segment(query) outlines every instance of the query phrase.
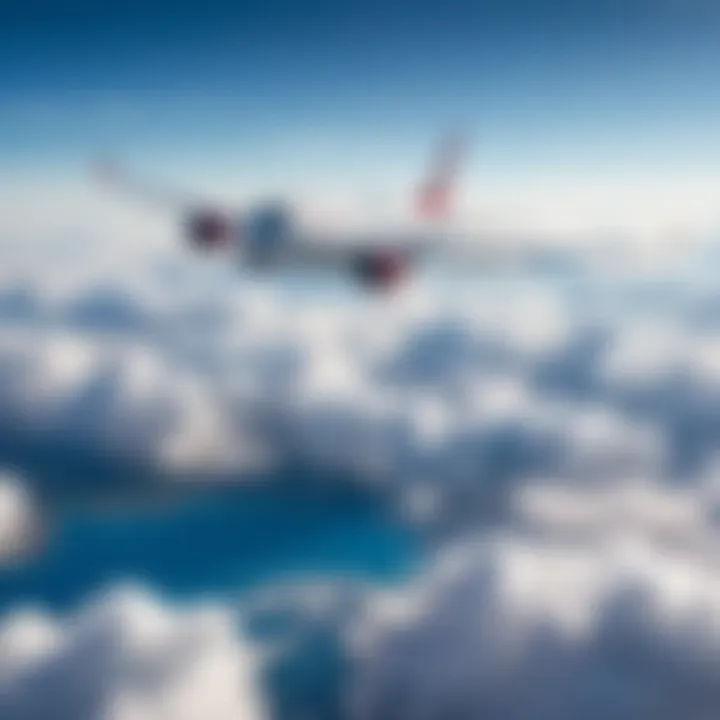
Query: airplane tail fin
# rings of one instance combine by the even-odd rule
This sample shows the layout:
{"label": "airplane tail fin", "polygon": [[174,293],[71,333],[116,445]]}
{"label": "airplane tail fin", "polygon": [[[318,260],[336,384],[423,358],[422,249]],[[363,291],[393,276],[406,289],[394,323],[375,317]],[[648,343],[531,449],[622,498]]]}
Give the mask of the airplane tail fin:
{"label": "airplane tail fin", "polygon": [[466,153],[466,140],[460,133],[452,133],[443,137],[434,153],[425,179],[417,189],[416,204],[416,212],[419,217],[426,220],[437,220],[446,219],[452,212],[455,186],[460,167]]}

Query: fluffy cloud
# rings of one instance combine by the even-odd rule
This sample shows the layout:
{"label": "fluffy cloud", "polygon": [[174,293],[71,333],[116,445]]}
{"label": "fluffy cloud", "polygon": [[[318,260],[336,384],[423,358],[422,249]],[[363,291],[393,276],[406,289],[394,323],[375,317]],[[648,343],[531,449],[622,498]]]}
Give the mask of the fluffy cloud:
{"label": "fluffy cloud", "polygon": [[350,634],[355,662],[347,713],[354,718],[473,718],[486,716],[514,718],[581,718],[610,716],[623,719],[657,717],[714,717],[720,707],[718,660],[720,656],[720,575],[716,493],[712,490],[662,490],[649,485],[620,483],[617,487],[579,490],[566,486],[532,487],[517,505],[515,522],[499,534],[466,542],[448,550],[429,573],[406,591],[378,595]]}
{"label": "fluffy cloud", "polygon": [[716,410],[717,379],[713,361],[717,340],[709,329],[690,331],[694,303],[684,315],[663,318],[653,333],[648,319],[626,309],[620,286],[589,284],[582,295],[561,285],[543,287],[529,279],[472,288],[449,288],[446,297],[422,282],[393,300],[358,298],[336,289],[331,302],[298,289],[270,288],[225,274],[220,268],[169,261],[119,272],[101,284],[80,278],[49,290],[43,276],[7,283],[0,295],[5,320],[0,324],[0,423],[37,441],[70,442],[175,469],[231,469],[240,473],[272,460],[328,468],[399,486],[441,484],[445,489],[478,487],[483,491],[537,474],[610,476],[619,472],[657,476],[675,472],[698,472],[709,459],[720,418]]}
{"label": "fluffy cloud", "polygon": [[238,639],[235,616],[227,610],[209,607],[178,609],[166,606],[142,591],[119,588],[60,620],[28,608],[5,616],[0,625],[0,714],[9,720],[45,720],[49,718],[87,720],[106,718],[116,720],[228,720],[240,717],[255,720],[266,716],[259,696],[255,677],[257,660],[252,650]]}
{"label": "fluffy cloud", "polygon": [[16,560],[36,548],[43,536],[43,525],[40,512],[26,484],[20,479],[9,473],[0,474],[0,563]]}
{"label": "fluffy cloud", "polygon": [[[3,436],[146,462],[165,470],[230,470],[237,476],[272,461],[360,477],[397,495],[409,518],[437,521],[454,533],[471,531],[476,539],[460,545],[406,592],[372,595],[367,610],[359,602],[332,616],[328,633],[347,633],[351,650],[347,714],[354,718],[451,717],[703,717],[718,710],[718,554],[715,487],[708,479],[717,460],[718,410],[716,291],[709,286],[677,288],[671,313],[631,288],[588,281],[582,287],[542,286],[527,278],[473,287],[419,285],[392,300],[359,298],[334,288],[329,298],[290,283],[271,289],[213,267],[175,261],[110,273],[104,281],[71,274],[59,281],[13,275],[0,289],[0,423]],[[0,639],[0,689],[16,718],[99,716],[170,718],[179,706],[191,717],[214,717],[189,698],[218,694],[217,718],[235,716],[247,696],[247,654],[225,621],[159,607],[147,598],[120,595],[62,621],[35,614],[6,619]],[[281,663],[294,678],[320,651],[312,632]],[[288,709],[329,702],[319,679],[310,698],[289,694]],[[85,693],[76,684],[90,669],[98,676]],[[481,531],[487,518],[502,523],[498,532]],[[320,644],[336,660],[342,643]]]}

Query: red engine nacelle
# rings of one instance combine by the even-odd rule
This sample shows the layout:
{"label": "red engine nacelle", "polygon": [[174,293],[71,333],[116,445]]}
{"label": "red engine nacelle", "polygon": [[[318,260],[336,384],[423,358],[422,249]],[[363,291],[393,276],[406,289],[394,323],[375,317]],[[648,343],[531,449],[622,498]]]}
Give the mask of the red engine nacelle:
{"label": "red engine nacelle", "polygon": [[231,244],[233,232],[233,226],[229,218],[222,211],[212,210],[206,210],[196,211],[189,216],[187,223],[187,235],[193,248],[204,251],[215,251],[223,249]]}
{"label": "red engine nacelle", "polygon": [[353,268],[353,275],[364,285],[374,289],[387,290],[395,288],[407,275],[410,263],[406,254],[393,250],[378,249],[369,251],[358,256],[355,260]]}

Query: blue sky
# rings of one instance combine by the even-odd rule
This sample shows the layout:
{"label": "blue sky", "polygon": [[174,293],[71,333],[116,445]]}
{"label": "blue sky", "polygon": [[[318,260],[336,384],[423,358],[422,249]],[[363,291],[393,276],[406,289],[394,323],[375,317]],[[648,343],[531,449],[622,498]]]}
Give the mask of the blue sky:
{"label": "blue sky", "polygon": [[473,167],[493,178],[588,172],[619,182],[629,173],[646,177],[680,177],[678,187],[687,183],[687,174],[712,174],[720,159],[718,80],[720,76],[720,13],[711,2],[666,0],[517,0],[426,2],[303,2],[170,2],[162,0],[116,2],[2,0],[0,12],[0,167],[15,173],[77,170],[93,153],[112,152],[164,172],[226,179],[234,174],[264,187],[290,176],[335,179],[346,175],[361,181],[395,173],[403,182],[420,171],[429,139],[447,125],[462,124],[477,136]]}
{"label": "blue sky", "polygon": [[557,163],[574,156],[593,161],[663,161],[701,163],[717,158],[719,145],[714,138],[720,114],[716,87],[720,69],[713,10],[664,0],[632,0],[627,3],[553,0],[463,3],[302,2],[233,3],[213,0],[203,3],[137,2],[109,3],[3,0],[0,22],[2,156],[28,164],[57,156],[67,158],[94,145],[119,145],[129,151],[224,156],[227,142],[256,145],[285,133],[317,131],[349,141],[391,143],[409,151],[441,124],[458,120],[481,130],[489,153],[510,162],[541,160],[551,151]]}

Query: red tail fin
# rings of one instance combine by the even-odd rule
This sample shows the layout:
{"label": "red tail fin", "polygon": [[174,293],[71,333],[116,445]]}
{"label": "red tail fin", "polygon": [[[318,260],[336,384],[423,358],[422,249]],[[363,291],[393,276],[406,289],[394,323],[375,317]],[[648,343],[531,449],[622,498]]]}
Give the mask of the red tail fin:
{"label": "red tail fin", "polygon": [[443,138],[431,161],[427,177],[418,189],[416,201],[416,211],[421,218],[428,219],[439,219],[450,215],[454,187],[460,164],[465,152],[465,140],[460,134],[450,134]]}

